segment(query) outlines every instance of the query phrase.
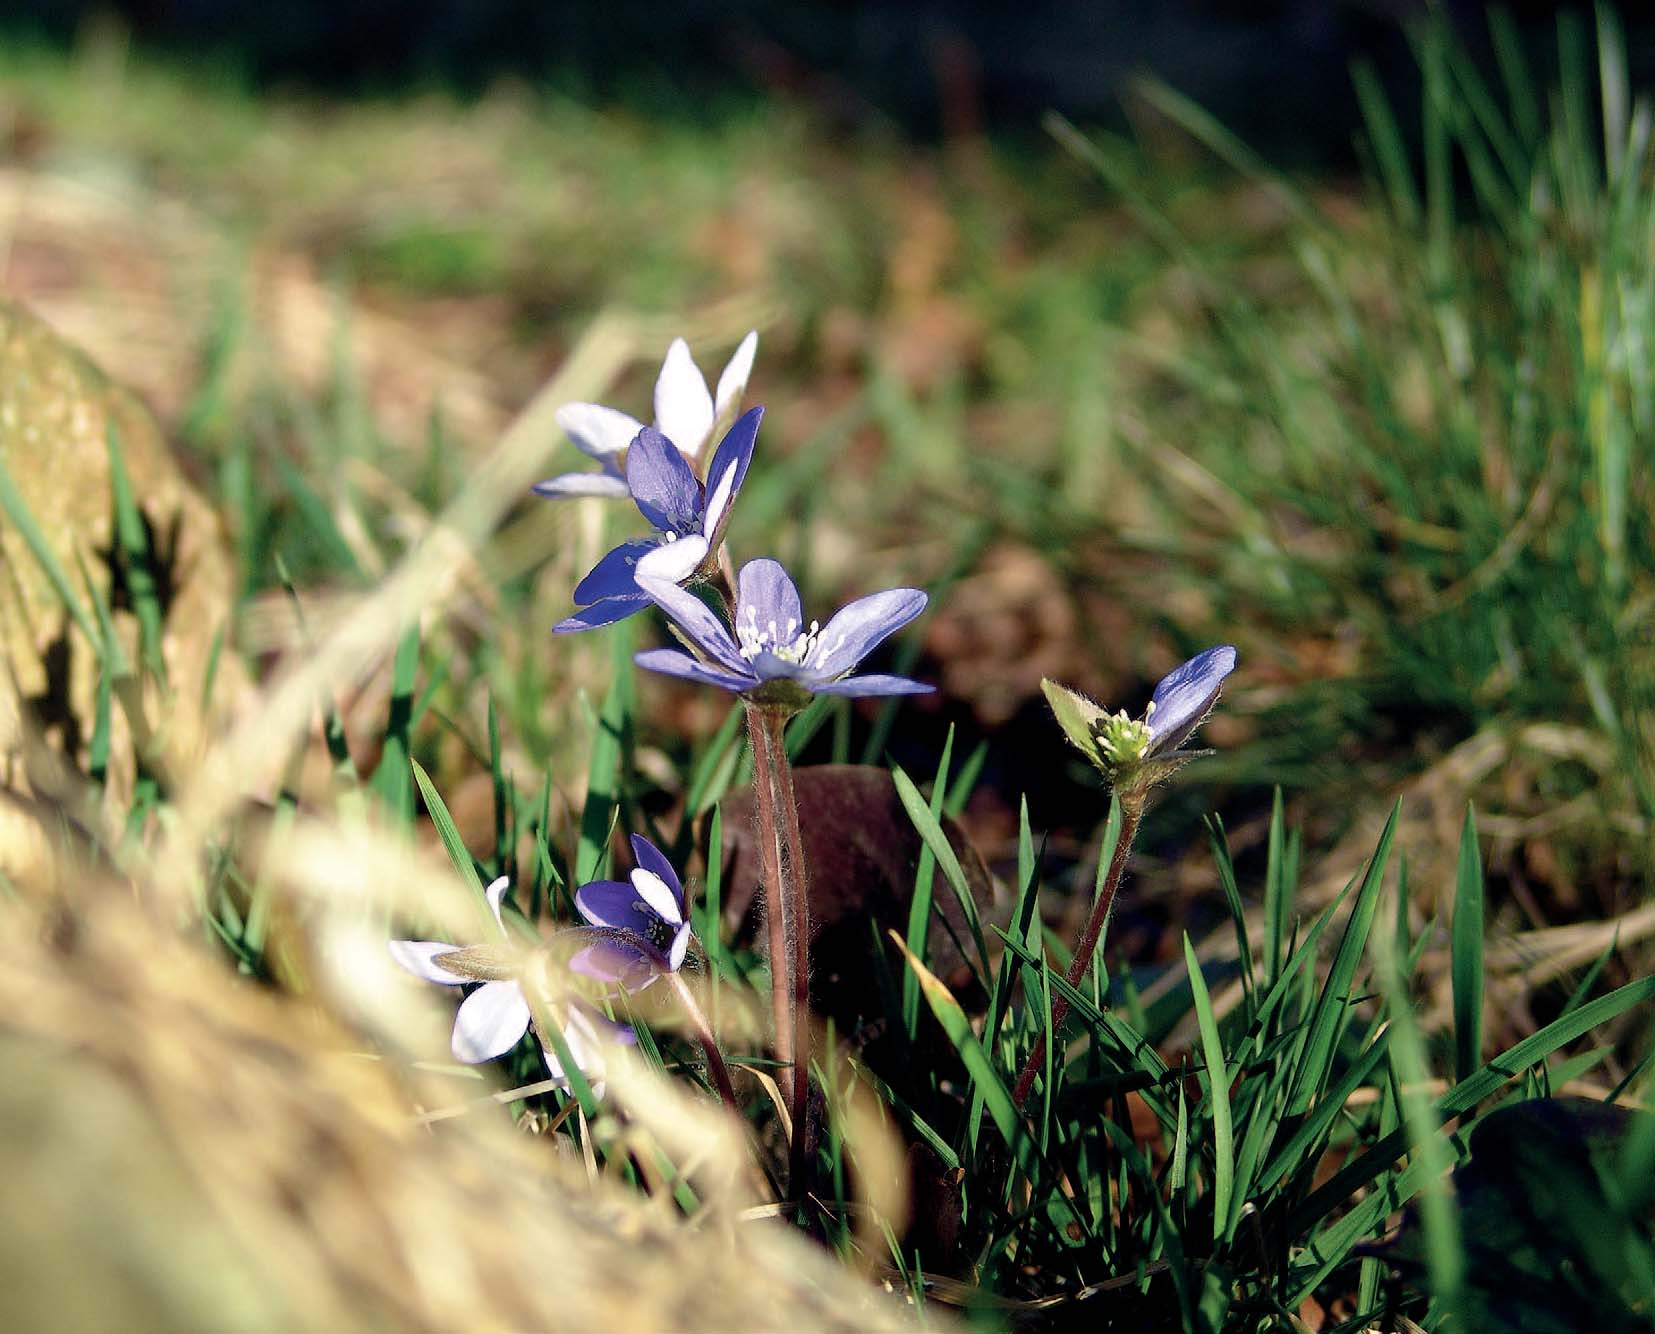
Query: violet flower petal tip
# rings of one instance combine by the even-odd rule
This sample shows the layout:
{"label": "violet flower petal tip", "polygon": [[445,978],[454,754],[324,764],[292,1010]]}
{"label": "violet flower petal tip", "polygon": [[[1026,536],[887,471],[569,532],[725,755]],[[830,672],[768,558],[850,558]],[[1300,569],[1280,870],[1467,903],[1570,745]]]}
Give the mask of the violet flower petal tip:
{"label": "violet flower petal tip", "polygon": [[644,669],[698,683],[712,685],[738,693],[752,688],[757,684],[756,677],[724,671],[699,662],[681,650],[663,648],[642,651],[634,655],[634,663]]}
{"label": "violet flower petal tip", "polygon": [[718,447],[708,468],[704,510],[701,529],[710,544],[716,544],[727,522],[735,499],[744,483],[756,443],[756,437],[764,411],[761,405],[746,412],[733,424]]}
{"label": "violet flower petal tip", "polygon": [[1224,679],[1236,668],[1237,652],[1233,645],[1219,645],[1199,653],[1169,673],[1156,685],[1145,717],[1155,750],[1169,749],[1182,741],[1205,716],[1216,700]]}
{"label": "violet flower petal tip", "polygon": [[650,598],[640,595],[635,597],[610,597],[580,609],[552,627],[554,633],[571,633],[589,630],[611,624],[644,610],[649,606]]}
{"label": "violet flower petal tip", "polygon": [[928,596],[923,590],[909,588],[896,588],[859,598],[846,605],[822,627],[819,637],[820,649],[810,666],[828,676],[838,676],[850,671],[882,641],[917,618],[927,606]]}
{"label": "violet flower petal tip", "polygon": [[643,598],[635,580],[635,570],[648,555],[657,549],[656,543],[649,539],[632,539],[621,543],[605,554],[577,585],[572,600],[583,606],[616,597]]}
{"label": "violet flower petal tip", "polygon": [[885,674],[851,675],[838,680],[812,684],[808,688],[814,693],[854,698],[865,697],[930,694],[935,692],[936,686],[898,676]]}

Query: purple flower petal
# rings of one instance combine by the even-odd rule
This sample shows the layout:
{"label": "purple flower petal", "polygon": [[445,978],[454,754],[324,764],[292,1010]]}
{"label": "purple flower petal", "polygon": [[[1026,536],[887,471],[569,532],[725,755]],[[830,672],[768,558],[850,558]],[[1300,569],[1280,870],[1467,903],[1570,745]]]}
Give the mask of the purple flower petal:
{"label": "purple flower petal", "polygon": [[439,955],[454,953],[463,947],[443,942],[392,940],[387,943],[394,960],[405,969],[427,981],[447,985],[463,985],[474,979],[449,972],[434,963],[433,959]]}
{"label": "purple flower petal", "polygon": [[634,597],[615,597],[604,599],[587,607],[582,608],[552,627],[555,633],[566,633],[583,631],[614,623],[647,608],[650,604],[650,599],[642,594]]}
{"label": "purple flower petal", "polygon": [[568,403],[559,408],[555,414],[558,424],[582,452],[600,460],[607,460],[624,451],[642,428],[642,424],[627,414],[611,407],[589,403]]}
{"label": "purple flower petal", "polygon": [[739,571],[736,615],[738,628],[754,636],[767,636],[770,643],[790,644],[802,628],[803,613],[797,587],[780,563],[772,559],[761,558],[747,562]]}
{"label": "purple flower petal", "polygon": [[754,407],[736,421],[720,443],[707,472],[706,498],[702,529],[710,547],[716,547],[727,523],[731,508],[743,484],[750,463],[764,408]]}
{"label": "purple flower petal", "polygon": [[542,498],[555,499],[595,496],[610,498],[624,498],[630,494],[625,479],[618,475],[605,472],[582,472],[562,475],[533,485],[531,491]]}
{"label": "purple flower petal", "polygon": [[821,683],[807,681],[803,683],[812,693],[850,697],[867,697],[933,693],[936,687],[894,675],[870,674],[843,678]]}
{"label": "purple flower petal", "polygon": [[511,1049],[522,1036],[530,1023],[530,1010],[518,984],[513,981],[486,982],[467,997],[457,1012],[451,1043],[453,1055],[461,1062],[473,1064],[492,1059]]}
{"label": "purple flower petal", "polygon": [[656,426],[676,447],[692,458],[698,455],[713,427],[715,412],[713,397],[684,340],[678,337],[669,347],[656,383],[654,397]]}
{"label": "purple flower petal", "polygon": [[655,981],[666,967],[666,959],[639,940],[621,939],[614,936],[599,936],[571,957],[569,967],[583,976],[633,992],[640,991]]}
{"label": "purple flower petal", "polygon": [[897,588],[859,598],[843,607],[819,632],[817,650],[807,664],[812,671],[828,678],[841,676],[850,671],[879,643],[917,617],[927,605],[927,595],[919,589]]}
{"label": "purple flower petal", "polygon": [[686,632],[696,645],[727,670],[745,677],[750,675],[749,667],[721,621],[699,598],[670,582],[655,578],[645,572],[637,575],[639,588],[658,605]]}
{"label": "purple flower petal", "polygon": [[699,683],[712,685],[738,693],[754,688],[759,683],[751,676],[725,672],[700,662],[681,650],[663,648],[638,652],[634,657],[635,664],[645,669]]}
{"label": "purple flower petal", "polygon": [[592,604],[613,597],[644,597],[635,582],[633,571],[643,557],[656,549],[657,543],[650,539],[633,539],[622,543],[604,555],[575,588],[573,598],[578,605]]}
{"label": "purple flower petal", "polygon": [[644,427],[630,445],[627,456],[627,483],[633,498],[644,517],[658,530],[680,533],[698,527],[701,510],[701,486],[683,456],[668,437],[652,427]]}
{"label": "purple flower petal", "polygon": [[640,894],[630,882],[608,881],[594,881],[577,888],[575,899],[577,909],[588,922],[595,926],[631,931],[647,939],[654,925],[654,916],[642,902]]}
{"label": "purple flower petal", "polygon": [[1205,650],[1169,673],[1155,688],[1146,717],[1151,735],[1150,754],[1176,748],[1194,729],[1215,703],[1223,682],[1236,666],[1237,654],[1234,646],[1222,645]]}
{"label": "purple flower petal", "polygon": [[660,579],[668,583],[682,584],[698,570],[706,558],[708,547],[706,539],[697,533],[692,533],[658,544],[638,562],[636,573]]}
{"label": "purple flower petal", "polygon": [[678,902],[680,909],[679,917],[682,921],[685,895],[679,876],[668,860],[652,842],[640,835],[634,833],[630,838],[636,864],[658,876],[672,891]]}
{"label": "purple flower petal", "polygon": [[715,415],[721,419],[740,400],[746,389],[754,362],[758,340],[757,331],[753,330],[745,336],[731,357],[720,375],[715,396]]}

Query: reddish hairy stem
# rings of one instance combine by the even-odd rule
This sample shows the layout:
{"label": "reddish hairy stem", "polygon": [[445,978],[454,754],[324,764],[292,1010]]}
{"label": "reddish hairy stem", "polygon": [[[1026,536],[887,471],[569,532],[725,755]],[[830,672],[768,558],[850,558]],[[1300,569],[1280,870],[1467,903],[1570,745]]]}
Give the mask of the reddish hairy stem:
{"label": "reddish hairy stem", "polygon": [[747,701],[746,706],[754,765],[754,784],[762,868],[765,877],[773,1004],[776,1019],[778,1059],[792,1068],[789,1104],[793,1123],[790,1150],[790,1192],[802,1198],[809,1115],[808,1079],[810,1062],[808,1017],[809,943],[808,889],[794,788],[784,740],[788,710]]}
{"label": "reddish hairy stem", "polygon": [[[1143,805],[1141,796],[1135,800],[1121,803],[1122,823],[1105,879],[1077,947],[1066,980],[1077,989],[1088,971],[1104,926],[1108,918],[1142,814]],[[1013,1095],[1014,1104],[1019,1110],[1023,1106],[1044,1063],[1046,1044],[1045,1034],[1041,1034],[1018,1078]],[[1068,1000],[1059,994],[1053,1001],[1051,1029],[1055,1037],[1070,1008]]]}

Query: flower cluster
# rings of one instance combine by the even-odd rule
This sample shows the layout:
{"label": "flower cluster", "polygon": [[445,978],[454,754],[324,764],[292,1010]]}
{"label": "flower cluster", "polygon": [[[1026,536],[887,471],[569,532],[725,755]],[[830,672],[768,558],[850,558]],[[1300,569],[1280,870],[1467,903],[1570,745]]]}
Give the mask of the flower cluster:
{"label": "flower cluster", "polygon": [[[569,1080],[552,1042],[539,1030],[522,984],[526,953],[511,943],[502,918],[502,901],[510,882],[503,876],[488,885],[485,896],[500,935],[499,942],[467,946],[434,941],[394,940],[388,944],[394,960],[423,980],[449,986],[479,985],[465,997],[457,1012],[451,1040],[452,1055],[461,1063],[478,1064],[509,1052],[532,1026],[551,1077],[566,1086]],[[589,1005],[574,1000],[565,1006],[558,1020],[565,1046],[598,1097],[603,1096],[604,1048],[611,1043],[635,1043],[636,1035],[632,1027],[611,1020]]]}
{"label": "flower cluster", "polygon": [[[684,888],[665,856],[648,840],[634,835],[632,844],[637,864],[628,882],[596,881],[579,887],[575,904],[590,925],[557,933],[581,946],[569,963],[577,973],[633,993],[683,965],[691,939]],[[529,952],[512,944],[502,916],[502,902],[510,882],[503,876],[488,885],[485,896],[499,932],[499,941],[467,946],[435,941],[393,940],[388,944],[394,960],[425,981],[451,986],[474,986],[457,1011],[450,1046],[455,1059],[469,1065],[491,1060],[511,1050],[532,1027],[551,1077],[566,1086],[569,1081],[553,1045],[537,1026],[523,982]],[[636,1042],[633,1028],[610,1019],[584,1000],[570,999],[560,1007],[559,1025],[566,1048],[600,1098],[603,1092],[604,1050],[608,1044]]]}
{"label": "flower cluster", "polygon": [[763,558],[745,564],[727,595],[728,625],[690,587],[722,576],[721,549],[732,509],[746,476],[764,409],[755,407],[735,421],[712,456],[703,482],[693,467],[716,424],[738,408],[756,350],[756,334],[749,334],[722,373],[715,397],[680,339],[672,344],[656,385],[656,425],[648,428],[618,409],[580,403],[560,410],[559,420],[579,448],[599,459],[605,472],[566,475],[535,486],[536,493],[553,498],[592,494],[630,496],[653,533],[623,542],[604,556],[573,591],[578,610],[553,628],[566,633],[617,622],[654,602],[675,622],[689,651],[665,649],[640,652],[635,661],[650,670],[718,686],[759,702],[796,710],[816,694],[860,696],[924,693],[933,688],[898,676],[851,674],[871,649],[924,611],[926,593],[905,587],[854,600],[826,622],[805,622],[797,589],[779,562]]}

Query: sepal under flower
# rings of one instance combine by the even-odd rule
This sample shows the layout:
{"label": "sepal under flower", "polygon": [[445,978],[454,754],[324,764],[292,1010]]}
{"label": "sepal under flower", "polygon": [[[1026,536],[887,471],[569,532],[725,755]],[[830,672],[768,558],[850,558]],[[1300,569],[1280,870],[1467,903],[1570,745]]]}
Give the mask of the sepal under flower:
{"label": "sepal under flower", "polygon": [[1046,678],[1041,687],[1064,734],[1122,795],[1142,792],[1168,777],[1202,752],[1177,749],[1212,712],[1224,680],[1236,667],[1236,649],[1223,645],[1205,650],[1167,674],[1156,687],[1143,719],[1133,719],[1123,711],[1110,712],[1077,692]]}

